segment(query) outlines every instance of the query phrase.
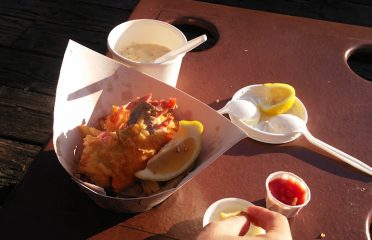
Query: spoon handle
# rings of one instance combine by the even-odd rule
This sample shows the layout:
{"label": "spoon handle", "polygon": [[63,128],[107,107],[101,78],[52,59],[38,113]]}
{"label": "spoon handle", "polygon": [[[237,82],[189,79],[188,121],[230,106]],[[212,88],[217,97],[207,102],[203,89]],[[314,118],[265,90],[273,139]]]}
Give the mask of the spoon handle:
{"label": "spoon handle", "polygon": [[372,167],[371,167],[359,160],[353,157],[322,141],[316,138],[306,129],[303,132],[304,135],[310,143],[311,143],[327,152],[336,157],[352,166],[369,175],[372,176]]}
{"label": "spoon handle", "polygon": [[154,63],[158,63],[158,64],[170,59],[174,58],[178,55],[182,53],[186,53],[186,52],[190,51],[206,41],[207,40],[207,36],[204,34],[200,36],[193,39],[189,41],[183,46],[182,47],[175,50],[173,50],[154,60]]}

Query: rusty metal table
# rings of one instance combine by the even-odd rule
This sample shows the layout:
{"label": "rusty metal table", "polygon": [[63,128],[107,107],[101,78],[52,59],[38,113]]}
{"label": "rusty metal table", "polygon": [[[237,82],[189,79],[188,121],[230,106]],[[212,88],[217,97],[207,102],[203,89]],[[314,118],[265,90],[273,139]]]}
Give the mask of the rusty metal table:
{"label": "rusty metal table", "polygon": [[[93,204],[72,182],[59,164],[52,150],[42,152],[1,211],[0,223],[6,236],[35,236],[60,238],[127,239],[192,239],[201,230],[203,213],[209,205],[220,198],[231,197],[243,198],[256,204],[264,206],[265,188],[265,179],[272,172],[282,170],[293,172],[306,180],[312,192],[311,201],[290,224],[294,239],[317,239],[321,233],[326,233],[326,239],[367,239],[372,219],[372,178],[355,170],[308,143],[303,136],[291,143],[276,145],[265,144],[246,138],[230,149],[205,170],[159,206],[147,212],[139,214],[119,214],[107,212]],[[307,107],[309,116],[308,127],[315,136],[371,165],[372,129],[372,83],[360,77],[351,70],[347,63],[348,57],[361,49],[372,48],[372,29],[368,28],[288,16],[190,1],[146,0],[140,2],[130,18],[151,18],[179,24],[194,24],[204,27],[214,26],[219,34],[215,35],[216,45],[204,51],[188,53],[184,59],[177,87],[218,110],[238,89],[251,84],[270,82],[285,82],[295,86],[297,95]]]}

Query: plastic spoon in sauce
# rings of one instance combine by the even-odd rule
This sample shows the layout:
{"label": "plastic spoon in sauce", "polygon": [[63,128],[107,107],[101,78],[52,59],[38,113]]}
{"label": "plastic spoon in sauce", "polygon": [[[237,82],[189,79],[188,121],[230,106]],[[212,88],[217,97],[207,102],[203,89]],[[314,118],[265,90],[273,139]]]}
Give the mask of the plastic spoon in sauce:
{"label": "plastic spoon in sauce", "polygon": [[309,131],[304,121],[298,117],[290,114],[281,114],[271,118],[268,122],[273,129],[276,129],[276,132],[283,134],[302,133],[306,137],[309,142],[343,161],[365,173],[372,176],[372,168],[366,164],[359,160],[341,151],[318,139],[313,136]]}
{"label": "plastic spoon in sauce", "polygon": [[198,46],[207,40],[207,36],[204,34],[200,36],[193,39],[189,41],[184,45],[176,49],[172,50],[169,52],[154,60],[154,63],[160,64],[176,57],[177,55],[189,52],[190,51]]}
{"label": "plastic spoon in sauce", "polygon": [[250,101],[246,100],[231,100],[222,108],[216,111],[220,114],[231,114],[235,116],[237,118],[241,120],[246,124],[255,124],[259,121],[260,117],[260,112],[254,103]]}

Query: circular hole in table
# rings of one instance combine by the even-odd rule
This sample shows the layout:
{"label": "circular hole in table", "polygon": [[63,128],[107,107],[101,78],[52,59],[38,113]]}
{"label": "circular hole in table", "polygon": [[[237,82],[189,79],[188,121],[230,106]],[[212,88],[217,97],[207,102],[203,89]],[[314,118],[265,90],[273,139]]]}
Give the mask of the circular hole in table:
{"label": "circular hole in table", "polygon": [[219,34],[217,28],[211,23],[202,19],[197,18],[193,17],[182,17],[170,22],[170,23],[182,31],[185,35],[188,41],[203,34],[207,34],[207,41],[192,50],[194,52],[203,51],[211,48],[218,42],[219,38]]}
{"label": "circular hole in table", "polygon": [[372,81],[372,45],[368,45],[366,46],[365,46],[354,49],[348,54],[347,59],[347,63],[351,70],[359,76],[369,81]]}

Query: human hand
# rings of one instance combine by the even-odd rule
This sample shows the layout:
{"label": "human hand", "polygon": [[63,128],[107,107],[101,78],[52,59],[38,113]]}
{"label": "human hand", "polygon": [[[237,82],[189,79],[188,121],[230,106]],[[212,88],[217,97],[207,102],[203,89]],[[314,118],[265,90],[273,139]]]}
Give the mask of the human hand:
{"label": "human hand", "polygon": [[266,230],[266,234],[264,234],[252,237],[244,237],[245,240],[262,240],[266,239],[275,240],[292,240],[290,229],[288,221],[284,216],[280,214],[261,207],[255,206],[250,206],[247,211],[247,216],[242,215],[238,216],[231,217],[221,221],[213,222],[207,225],[198,235],[197,240],[205,240],[209,239],[218,240],[222,239],[229,240],[240,240],[244,234],[248,231],[250,222]]}

